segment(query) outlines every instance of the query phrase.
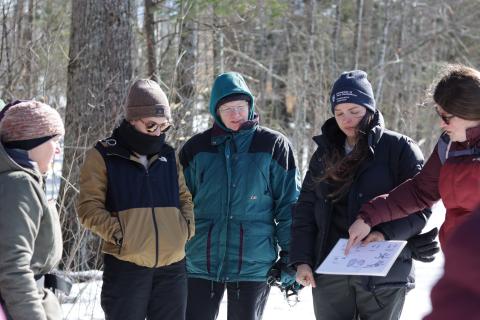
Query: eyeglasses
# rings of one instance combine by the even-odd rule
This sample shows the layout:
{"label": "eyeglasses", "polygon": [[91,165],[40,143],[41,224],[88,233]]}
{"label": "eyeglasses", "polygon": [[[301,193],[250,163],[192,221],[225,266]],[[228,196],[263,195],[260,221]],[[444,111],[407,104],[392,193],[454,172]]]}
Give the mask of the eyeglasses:
{"label": "eyeglasses", "polygon": [[167,121],[162,123],[158,123],[154,121],[145,121],[141,119],[138,120],[143,123],[145,126],[147,132],[149,133],[153,133],[157,131],[158,130],[163,133],[164,132],[168,131],[171,127],[172,125],[171,123]]}
{"label": "eyeglasses", "polygon": [[455,115],[447,115],[440,113],[438,109],[435,109],[437,114],[447,126],[448,124],[449,126],[451,119],[455,117]]}
{"label": "eyeglasses", "polygon": [[248,106],[233,106],[231,107],[220,107],[219,110],[220,113],[224,114],[243,113],[247,111],[248,110]]}

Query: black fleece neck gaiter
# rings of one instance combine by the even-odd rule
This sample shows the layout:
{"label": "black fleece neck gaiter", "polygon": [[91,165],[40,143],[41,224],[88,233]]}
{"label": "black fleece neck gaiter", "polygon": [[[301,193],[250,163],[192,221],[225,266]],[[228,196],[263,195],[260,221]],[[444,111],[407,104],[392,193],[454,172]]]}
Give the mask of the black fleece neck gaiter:
{"label": "black fleece neck gaiter", "polygon": [[165,142],[165,134],[162,133],[160,136],[154,136],[142,133],[137,130],[128,122],[125,119],[121,124],[115,131],[114,135],[116,135],[127,148],[141,155],[151,156],[160,152]]}

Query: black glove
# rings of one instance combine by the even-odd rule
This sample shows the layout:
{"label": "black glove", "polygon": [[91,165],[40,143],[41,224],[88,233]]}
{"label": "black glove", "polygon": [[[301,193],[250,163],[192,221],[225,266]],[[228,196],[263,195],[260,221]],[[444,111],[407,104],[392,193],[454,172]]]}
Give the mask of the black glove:
{"label": "black glove", "polygon": [[438,234],[438,230],[439,229],[435,228],[424,234],[419,234],[409,239],[408,240],[407,247],[411,250],[412,258],[419,261],[424,262],[431,262],[435,259],[435,255],[440,249],[438,243],[435,239]]}
{"label": "black glove", "polygon": [[279,258],[271,268],[268,273],[269,282],[275,281],[283,288],[287,288],[295,283],[295,275],[296,273],[294,269],[288,266],[288,252],[282,250],[279,255],[281,256]]}
{"label": "black glove", "polygon": [[291,306],[295,305],[298,301],[298,295],[299,291],[304,287],[296,282],[295,279],[296,271],[292,267],[288,266],[288,252],[284,251],[280,251],[280,257],[270,269],[267,275],[267,283],[271,286],[277,286],[284,294],[286,301]]}

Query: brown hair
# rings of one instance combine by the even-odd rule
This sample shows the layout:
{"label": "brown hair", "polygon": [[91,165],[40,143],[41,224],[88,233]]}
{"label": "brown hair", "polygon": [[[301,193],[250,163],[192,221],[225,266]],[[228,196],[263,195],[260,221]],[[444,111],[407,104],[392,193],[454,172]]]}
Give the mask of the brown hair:
{"label": "brown hair", "polygon": [[333,149],[325,153],[324,158],[324,163],[325,169],[323,175],[313,179],[317,183],[325,181],[331,185],[331,193],[326,196],[334,202],[339,201],[343,196],[347,194],[353,182],[355,174],[362,163],[367,159],[369,154],[368,137],[368,133],[371,129],[373,125],[373,118],[375,114],[368,110],[358,125],[358,140],[353,149],[348,155],[345,155],[343,141],[338,140]]}
{"label": "brown hair", "polygon": [[480,120],[480,72],[472,68],[462,65],[448,65],[440,75],[440,79],[435,86],[433,90],[433,99],[442,109],[451,114],[467,120]]}

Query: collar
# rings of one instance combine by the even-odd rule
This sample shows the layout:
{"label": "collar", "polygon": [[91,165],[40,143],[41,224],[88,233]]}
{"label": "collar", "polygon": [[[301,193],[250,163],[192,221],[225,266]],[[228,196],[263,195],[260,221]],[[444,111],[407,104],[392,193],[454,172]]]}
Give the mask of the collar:
{"label": "collar", "polygon": [[217,145],[221,144],[227,140],[239,136],[247,135],[255,131],[258,126],[259,118],[256,113],[254,119],[247,121],[243,123],[238,131],[233,131],[229,129],[225,129],[219,125],[215,122],[213,125],[211,133],[211,145]]}
{"label": "collar", "polygon": [[474,146],[480,146],[480,124],[479,126],[473,127],[466,130],[466,136],[468,145],[473,147]]}
{"label": "collar", "polygon": [[36,162],[30,159],[26,150],[20,149],[16,149],[4,148],[7,153],[16,163],[24,168],[30,169],[39,172],[38,166]]}

